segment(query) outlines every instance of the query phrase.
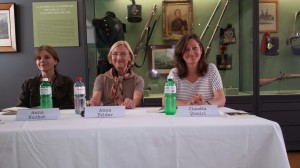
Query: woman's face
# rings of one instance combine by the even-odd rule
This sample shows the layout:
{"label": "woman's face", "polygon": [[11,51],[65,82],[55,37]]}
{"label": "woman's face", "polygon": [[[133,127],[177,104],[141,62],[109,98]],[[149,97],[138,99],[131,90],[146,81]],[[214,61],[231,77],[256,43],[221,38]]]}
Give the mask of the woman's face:
{"label": "woman's face", "polygon": [[183,58],[185,61],[187,65],[197,65],[201,57],[202,53],[201,49],[197,41],[193,39],[190,39],[183,54]]}
{"label": "woman's face", "polygon": [[39,70],[43,72],[54,71],[55,67],[56,63],[57,65],[57,60],[55,60],[53,56],[45,50],[42,50],[36,58],[36,64]]}
{"label": "woman's face", "polygon": [[121,45],[117,46],[113,51],[112,49],[112,63],[114,67],[118,70],[126,70],[128,66],[128,64],[131,60],[130,54],[127,48],[123,45]]}
{"label": "woman's face", "polygon": [[181,11],[179,10],[178,9],[175,13],[176,18],[180,18],[181,16]]}

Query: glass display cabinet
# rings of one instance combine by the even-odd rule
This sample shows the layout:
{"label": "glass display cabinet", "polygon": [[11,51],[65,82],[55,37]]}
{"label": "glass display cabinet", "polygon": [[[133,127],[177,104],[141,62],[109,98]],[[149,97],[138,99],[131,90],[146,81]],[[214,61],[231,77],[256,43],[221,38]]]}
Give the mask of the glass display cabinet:
{"label": "glass display cabinet", "polygon": [[273,0],[260,0],[258,6],[259,9],[257,23],[259,26],[259,43],[260,47],[259,56],[259,82],[259,102],[258,106],[260,112],[260,116],[278,122],[282,129],[286,144],[288,150],[300,150],[300,134],[297,133],[300,129],[300,65],[299,67],[300,59],[298,49],[300,42],[299,34],[300,30],[300,26],[299,9],[300,1],[294,0],[285,1]]}
{"label": "glass display cabinet", "polygon": [[[144,99],[144,106],[161,106],[161,99],[163,92],[163,86],[166,80],[166,76],[175,63],[172,57],[177,40],[182,36],[172,32],[171,22],[174,18],[174,10],[181,9],[181,17],[186,23],[185,33],[195,32],[201,38],[206,51],[209,63],[214,63],[218,68],[221,75],[226,96],[226,106],[231,108],[244,110],[277,122],[281,125],[285,138],[288,150],[300,149],[300,135],[291,134],[300,131],[300,121],[298,120],[300,113],[300,56],[294,52],[293,48],[297,48],[300,41],[298,30],[300,31],[300,19],[297,12],[300,1],[294,0],[285,1],[271,0],[260,1],[256,0],[211,0],[207,1],[177,0],[128,1],[120,0],[86,0],[87,37],[89,61],[89,79],[90,97],[92,94],[93,84],[96,77],[99,73],[99,67],[103,67],[100,60],[107,56],[103,53],[106,49],[99,47],[94,20],[104,18],[108,11],[113,12],[116,18],[123,23],[124,33],[124,39],[128,41],[134,51],[136,58],[134,69],[136,73],[143,77],[145,82]],[[134,3],[141,6],[141,20],[132,22],[127,19]]]}

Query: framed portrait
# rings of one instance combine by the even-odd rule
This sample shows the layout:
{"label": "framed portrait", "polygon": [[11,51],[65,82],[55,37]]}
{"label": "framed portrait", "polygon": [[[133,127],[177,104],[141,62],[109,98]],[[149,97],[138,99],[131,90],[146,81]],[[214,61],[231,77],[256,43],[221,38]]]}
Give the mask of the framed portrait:
{"label": "framed portrait", "polygon": [[148,52],[148,56],[149,60],[148,61],[149,65],[148,66],[149,72],[149,76],[155,78],[161,76],[167,76],[169,73],[171,69],[175,67],[174,52],[174,50],[175,46],[171,45],[149,45]]}
{"label": "framed portrait", "polygon": [[193,27],[192,6],[192,0],[164,0],[163,3],[163,39],[166,40],[178,40],[180,39],[182,35],[188,34],[193,32],[192,27]]}
{"label": "framed portrait", "polygon": [[0,52],[17,52],[16,43],[15,24],[15,20],[14,7],[15,9],[14,3],[0,3]]}
{"label": "framed portrait", "polygon": [[278,28],[278,1],[260,1],[259,4],[259,32],[277,32]]}

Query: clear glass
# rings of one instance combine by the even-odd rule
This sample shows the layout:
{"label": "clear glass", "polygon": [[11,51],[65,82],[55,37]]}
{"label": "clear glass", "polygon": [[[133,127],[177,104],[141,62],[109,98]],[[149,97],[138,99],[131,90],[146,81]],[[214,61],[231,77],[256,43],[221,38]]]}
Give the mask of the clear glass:
{"label": "clear glass", "polygon": [[[273,1],[265,3],[260,3],[261,12],[266,12],[265,8],[266,4],[270,6],[270,11],[268,11],[268,16],[272,16],[269,18],[275,18],[270,22],[274,24],[269,29],[270,34],[269,36],[271,40],[268,40],[268,38],[263,38],[265,34],[263,25],[260,23],[260,46],[263,52],[260,53],[259,61],[260,95],[295,95],[300,94],[300,58],[299,60],[300,53],[292,49],[292,47],[299,47],[300,42],[300,38],[298,38],[300,30],[300,19],[299,15],[295,18],[296,13],[299,9],[300,1],[296,0],[290,0],[288,1]],[[260,13],[260,20],[263,24],[264,19]],[[267,44],[262,45],[264,40]]]}
{"label": "clear glass", "polygon": [[[217,60],[222,54],[220,40],[224,37],[220,37],[220,31],[225,29],[231,23],[236,40],[233,44],[228,44],[223,54],[227,55],[231,61],[227,63],[231,65],[231,69],[219,69],[222,78],[226,96],[253,96],[253,25],[252,21],[253,17],[253,0],[230,0],[226,6],[226,0],[221,1],[216,11],[214,12],[219,0],[212,0],[208,1],[192,1],[192,28],[193,32],[199,35],[203,35],[202,41],[206,49],[211,39],[211,44],[208,57],[208,62],[213,63],[217,65]],[[147,33],[143,41],[141,47],[139,41],[146,24],[150,21],[150,28],[153,32],[151,38],[148,38],[149,46],[158,45],[167,45],[171,47],[165,53],[172,53],[177,40],[163,40],[163,34],[165,26],[164,17],[174,17],[170,14],[163,13],[163,4],[161,0],[145,1],[136,3],[142,3],[142,8],[143,18],[142,22],[136,23],[131,23],[126,20],[127,12],[127,5],[132,4],[128,1],[120,0],[110,1],[112,0],[88,0],[86,3],[88,37],[92,37],[88,39],[89,53],[89,62],[90,72],[89,70],[90,95],[92,94],[93,84],[97,75],[97,62],[100,56],[99,51],[95,45],[94,26],[91,24],[94,18],[104,18],[106,11],[111,11],[115,13],[117,18],[123,22],[126,26],[125,40],[129,42],[133,51],[139,48],[139,52],[136,56],[136,63],[141,68],[135,67],[134,70],[138,75],[142,76],[145,82],[145,88],[144,95],[145,99],[152,98],[161,98],[164,91],[164,86],[169,69],[157,69],[155,65],[155,61],[159,61],[159,57],[155,58],[155,52],[162,52],[156,48],[146,47]],[[159,7],[152,17],[149,16],[155,4]],[[220,27],[216,27],[219,20]],[[209,18],[213,16],[210,23]],[[224,11],[222,18],[221,17],[223,9]],[[143,64],[144,58],[146,62]],[[208,28],[205,32],[206,26]]]}

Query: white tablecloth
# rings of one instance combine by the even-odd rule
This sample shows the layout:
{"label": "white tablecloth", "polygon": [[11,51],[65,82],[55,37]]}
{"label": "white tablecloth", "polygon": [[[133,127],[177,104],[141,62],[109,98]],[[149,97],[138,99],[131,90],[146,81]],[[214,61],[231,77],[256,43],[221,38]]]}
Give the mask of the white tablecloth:
{"label": "white tablecloth", "polygon": [[0,115],[1,122],[0,127],[0,168],[220,168],[288,168],[289,166],[286,150],[280,126],[275,122],[253,116],[230,116],[222,115],[218,117],[185,117],[167,116],[162,113],[153,113],[154,108],[139,108],[132,110],[126,110],[126,118],[84,118],[75,114],[74,110],[62,110],[60,120],[28,121],[15,121],[15,115],[8,116]]}

